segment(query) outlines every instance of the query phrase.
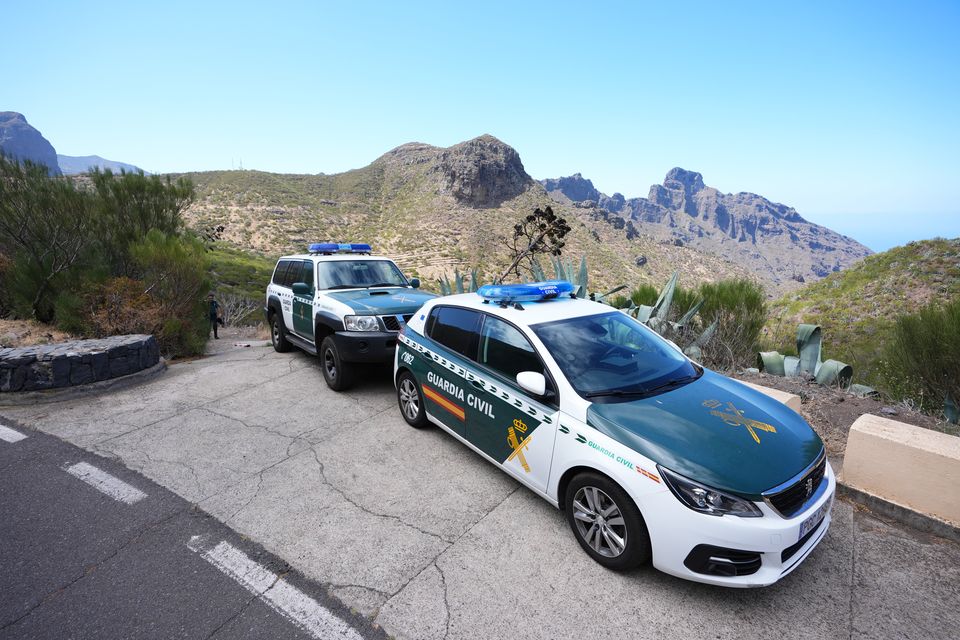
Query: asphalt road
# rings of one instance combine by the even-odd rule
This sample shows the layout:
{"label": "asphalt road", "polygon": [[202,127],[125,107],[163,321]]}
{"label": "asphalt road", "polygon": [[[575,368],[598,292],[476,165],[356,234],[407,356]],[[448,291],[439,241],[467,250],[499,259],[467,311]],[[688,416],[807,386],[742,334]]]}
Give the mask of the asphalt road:
{"label": "asphalt road", "polygon": [[[0,407],[0,416],[24,424],[30,439],[11,444],[0,438],[0,455],[37,446],[43,432],[116,462],[116,466],[77,450],[16,465],[0,457],[0,603],[0,628],[49,596],[34,612],[0,633],[40,636],[47,632],[105,637],[205,635],[226,622],[222,637],[256,636],[269,621],[248,612],[300,602],[279,587],[306,577],[302,589],[329,610],[343,612],[336,600],[371,622],[351,618],[353,629],[375,624],[403,640],[570,639],[820,639],[840,640],[890,638],[919,640],[960,638],[960,545],[889,522],[845,499],[835,502],[832,527],[819,547],[791,575],[765,589],[731,590],[678,580],[647,567],[624,573],[606,571],[581,551],[561,513],[440,430],[409,428],[399,414],[389,368],[369,370],[350,391],[336,394],[325,387],[317,359],[299,352],[279,354],[260,342],[211,341],[210,357],[172,365],[165,373],[137,386],[56,402]],[[101,496],[63,469],[85,459],[148,494],[143,500],[127,505]],[[285,562],[296,570],[271,589]],[[222,568],[246,584],[245,589],[216,574]],[[222,540],[243,551],[246,562],[219,544]],[[190,579],[201,585],[183,596]],[[270,569],[244,567],[255,560]],[[264,595],[250,601],[251,589]]]}
{"label": "asphalt road", "polygon": [[330,598],[324,589],[305,579],[284,562],[241,537],[178,496],[117,463],[25,427],[0,421],[4,428],[0,438],[0,638],[246,638],[309,639],[318,637],[351,639],[384,637],[383,633]]}

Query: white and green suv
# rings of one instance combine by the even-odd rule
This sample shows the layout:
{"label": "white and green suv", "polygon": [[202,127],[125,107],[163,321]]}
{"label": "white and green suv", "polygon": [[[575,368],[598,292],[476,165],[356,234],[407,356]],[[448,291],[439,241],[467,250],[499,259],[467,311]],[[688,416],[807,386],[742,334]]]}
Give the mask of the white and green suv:
{"label": "white and green suv", "polygon": [[324,378],[330,388],[339,391],[351,386],[355,363],[387,363],[393,360],[399,331],[417,310],[435,295],[418,291],[419,279],[408,280],[392,260],[372,255],[368,244],[315,243],[310,245],[307,254],[285,256],[279,259],[266,292],[265,312],[275,350],[284,353],[294,346],[321,358]]}

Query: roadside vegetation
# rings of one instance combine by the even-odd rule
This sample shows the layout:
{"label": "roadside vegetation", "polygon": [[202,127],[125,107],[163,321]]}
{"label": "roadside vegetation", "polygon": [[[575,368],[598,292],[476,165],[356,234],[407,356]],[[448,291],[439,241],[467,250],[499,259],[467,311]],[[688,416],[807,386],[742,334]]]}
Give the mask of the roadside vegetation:
{"label": "roadside vegetation", "polygon": [[202,352],[208,330],[203,298],[210,286],[207,251],[203,240],[184,228],[182,212],[193,201],[194,189],[191,182],[134,173],[92,172],[85,181],[49,176],[45,167],[28,162],[19,163],[0,156],[0,296],[3,314],[50,324],[75,335],[93,337],[127,333],[153,333],[166,356],[190,355]]}

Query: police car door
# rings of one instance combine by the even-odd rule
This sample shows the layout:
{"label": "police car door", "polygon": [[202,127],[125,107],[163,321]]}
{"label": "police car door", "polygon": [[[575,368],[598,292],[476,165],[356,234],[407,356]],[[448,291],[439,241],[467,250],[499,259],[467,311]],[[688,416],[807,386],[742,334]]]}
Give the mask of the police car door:
{"label": "police car door", "polygon": [[284,273],[278,289],[278,296],[280,297],[285,326],[290,330],[294,329],[293,320],[293,301],[292,284],[299,279],[302,267],[302,261],[298,260],[291,260],[288,264],[288,268]]}
{"label": "police car door", "polygon": [[[523,371],[533,371],[547,375],[544,365],[531,344],[519,329],[502,319],[485,313],[480,331],[477,359],[479,366],[475,373],[468,371],[467,378],[469,383],[467,403],[466,437],[472,444],[497,461],[509,472],[540,491],[546,491],[558,421],[558,409],[550,405],[547,399],[533,397],[516,383],[516,375]],[[552,385],[548,376],[548,388]]]}
{"label": "police car door", "polygon": [[302,337],[313,340],[314,336],[313,305],[315,293],[314,284],[314,264],[312,260],[305,260],[302,264],[302,269],[294,281],[309,285],[310,289],[309,295],[293,295],[292,306],[292,314],[293,330]]}

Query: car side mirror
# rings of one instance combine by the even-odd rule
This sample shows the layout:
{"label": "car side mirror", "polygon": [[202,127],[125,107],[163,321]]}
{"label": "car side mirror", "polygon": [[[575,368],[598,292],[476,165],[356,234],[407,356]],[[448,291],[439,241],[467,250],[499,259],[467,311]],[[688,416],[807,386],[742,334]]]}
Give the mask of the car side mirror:
{"label": "car side mirror", "polygon": [[417,289],[420,287],[421,283],[419,278],[415,277],[410,279],[409,283],[412,288]]}
{"label": "car side mirror", "polygon": [[301,282],[297,282],[292,285],[292,290],[294,295],[309,296],[313,294],[313,288],[308,284]]}
{"label": "car side mirror", "polygon": [[542,373],[531,371],[524,371],[516,374],[516,379],[519,386],[533,395],[537,397],[541,397],[545,395],[546,391],[546,379]]}

